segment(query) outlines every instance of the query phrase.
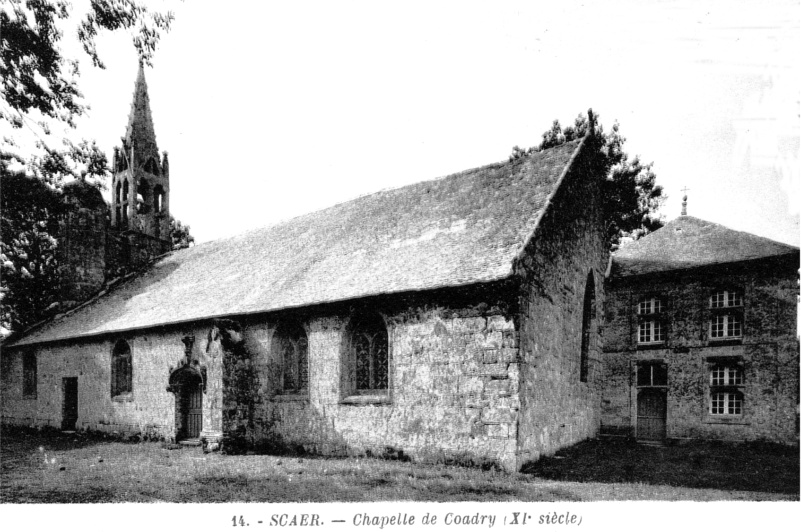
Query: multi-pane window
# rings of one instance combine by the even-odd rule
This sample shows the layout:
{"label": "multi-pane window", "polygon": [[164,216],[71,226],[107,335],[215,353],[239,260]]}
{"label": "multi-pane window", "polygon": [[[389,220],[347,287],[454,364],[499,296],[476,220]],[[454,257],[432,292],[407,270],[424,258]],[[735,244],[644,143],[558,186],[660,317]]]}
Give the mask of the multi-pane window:
{"label": "multi-pane window", "polygon": [[386,327],[382,319],[376,315],[355,319],[351,334],[351,341],[352,357],[355,363],[356,392],[386,391],[389,389],[389,362],[388,335]]}
{"label": "multi-pane window", "polygon": [[742,395],[740,392],[717,392],[711,394],[710,409],[710,414],[715,415],[742,415],[743,402]]}
{"label": "multi-pane window", "polygon": [[639,325],[638,338],[638,343],[644,344],[647,343],[663,343],[665,339],[664,330],[660,321],[653,319],[651,320],[641,321]]}
{"label": "multi-pane window", "polygon": [[130,345],[124,340],[118,340],[115,344],[112,353],[111,382],[111,393],[112,397],[128,394],[132,393],[132,358]]}
{"label": "multi-pane window", "polygon": [[640,315],[648,315],[661,313],[663,309],[663,305],[662,300],[654,297],[652,297],[642,301],[638,304],[638,308],[637,313]]}
{"label": "multi-pane window", "polygon": [[23,396],[30,397],[35,397],[37,393],[37,364],[36,355],[32,353],[27,353],[23,355]]}
{"label": "multi-pane window", "polygon": [[666,309],[661,298],[651,296],[644,299],[639,302],[637,306],[637,312],[639,319],[637,340],[639,344],[655,344],[664,343],[666,338],[666,329],[663,321],[662,312]]}
{"label": "multi-pane window", "polygon": [[284,393],[302,393],[308,391],[308,340],[304,329],[298,324],[279,327],[276,336],[276,344],[281,355],[282,365],[282,389]]}
{"label": "multi-pane window", "polygon": [[709,338],[715,340],[740,339],[743,335],[743,299],[742,292],[735,290],[718,290],[709,297],[709,307],[712,313],[709,323]]}
{"label": "multi-pane window", "polygon": [[711,386],[724,386],[743,385],[743,376],[741,368],[734,366],[714,366],[710,372],[710,382]]}
{"label": "multi-pane window", "polygon": [[740,365],[727,363],[714,365],[710,369],[710,375],[709,379],[710,387],[709,414],[714,415],[743,415],[743,395],[742,388],[744,384],[744,376],[743,369]]}
{"label": "multi-pane window", "polygon": [[738,307],[743,305],[742,295],[739,291],[727,290],[715,292],[710,298],[710,308],[719,308]]}
{"label": "multi-pane window", "polygon": [[716,339],[735,338],[742,338],[742,322],[738,314],[719,314],[712,317],[710,324],[710,338]]}

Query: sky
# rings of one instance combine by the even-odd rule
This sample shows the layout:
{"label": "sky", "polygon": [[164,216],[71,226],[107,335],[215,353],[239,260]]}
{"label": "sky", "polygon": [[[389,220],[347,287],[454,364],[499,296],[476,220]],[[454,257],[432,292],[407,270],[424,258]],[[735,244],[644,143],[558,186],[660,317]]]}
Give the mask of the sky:
{"label": "sky", "polygon": [[[680,215],[682,188],[688,188],[688,214],[794,245],[799,245],[799,64],[792,52],[800,49],[798,2],[639,1],[633,2],[244,2],[153,2],[153,7],[174,10],[173,30],[164,36],[146,76],[159,149],[170,153],[170,206],[173,216],[190,225],[197,242],[227,237],[383,189],[396,187],[507,159],[513,146],[532,147],[556,118],[565,126],[592,107],[606,130],[618,121],[629,154],[650,163],[668,198],[660,212],[666,221]],[[93,138],[109,155],[125,131],[138,63],[127,34],[106,34],[97,41],[106,71],[83,66],[80,86],[92,110],[79,122],[78,137]]]}

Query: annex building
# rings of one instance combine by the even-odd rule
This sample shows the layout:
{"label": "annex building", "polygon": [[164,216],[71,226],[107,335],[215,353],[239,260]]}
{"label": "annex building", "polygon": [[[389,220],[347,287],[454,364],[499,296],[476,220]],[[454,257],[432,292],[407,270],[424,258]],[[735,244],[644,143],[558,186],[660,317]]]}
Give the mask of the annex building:
{"label": "annex building", "polygon": [[[610,263],[599,196],[602,176],[592,174],[590,137],[520,158],[374,194],[227,239],[169,253],[169,163],[157,148],[144,75],[140,68],[123,146],[115,151],[111,206],[79,182],[65,190],[81,209],[63,224],[65,299],[83,301],[72,310],[4,342],[1,375],[2,423],[110,432],[124,435],[203,443],[207,450],[238,447],[297,448],[324,454],[361,454],[497,464],[509,471],[603,431],[651,438],[704,437],[797,441],[797,428],[786,428],[798,403],[798,348],[795,325],[798,249],[737,232],[758,251],[735,254],[727,240],[672,238],[670,250],[657,240],[674,232],[675,223],[619,251]],[[684,216],[679,222],[687,234],[706,223]]]}

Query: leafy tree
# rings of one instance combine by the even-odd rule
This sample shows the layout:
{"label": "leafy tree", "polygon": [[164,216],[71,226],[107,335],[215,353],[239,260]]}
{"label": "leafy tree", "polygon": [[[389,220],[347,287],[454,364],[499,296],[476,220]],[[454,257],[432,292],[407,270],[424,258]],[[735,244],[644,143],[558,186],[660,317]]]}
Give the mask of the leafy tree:
{"label": "leafy tree", "polygon": [[170,216],[170,234],[173,250],[177,250],[187,248],[194,245],[194,238],[190,233],[190,225],[184,225],[178,220]]}
{"label": "leafy tree", "polygon": [[0,167],[0,186],[2,190],[0,197],[0,324],[0,330],[15,330],[39,321],[53,304],[58,301],[57,242],[53,235],[57,235],[59,218],[63,211],[64,205],[58,192],[41,180],[27,176],[21,172],[10,172]]}
{"label": "leafy tree", "polygon": [[562,128],[558,120],[554,121],[551,128],[542,134],[542,140],[538,146],[526,149],[515,146],[509,160],[526,156],[531,153],[563,144],[590,134],[598,155],[595,159],[598,173],[606,176],[603,186],[603,205],[606,223],[606,237],[612,251],[618,248],[621,238],[638,238],[663,226],[663,224],[657,212],[664,199],[663,188],[655,183],[656,176],[652,170],[652,163],[643,164],[638,156],[630,157],[624,150],[625,139],[620,133],[617,121],[608,133],[604,133],[603,126],[596,124],[598,116],[590,109],[587,117],[580,113],[572,126]]}

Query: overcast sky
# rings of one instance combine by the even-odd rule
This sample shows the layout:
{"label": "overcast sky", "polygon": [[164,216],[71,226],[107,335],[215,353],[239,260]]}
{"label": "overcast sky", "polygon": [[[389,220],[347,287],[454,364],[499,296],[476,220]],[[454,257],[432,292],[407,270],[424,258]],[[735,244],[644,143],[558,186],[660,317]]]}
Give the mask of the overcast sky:
{"label": "overcast sky", "polygon": [[[228,236],[385,188],[391,188],[506,159],[514,145],[533,146],[555,118],[566,124],[591,106],[606,129],[618,120],[630,154],[654,163],[654,169],[669,198],[661,212],[667,221],[680,214],[682,187],[689,187],[689,214],[738,229],[797,245],[799,240],[799,67],[799,10],[796,2],[637,1],[633,2],[518,2],[454,3],[408,2],[192,2],[166,4],[176,15],[173,30],[166,35],[146,75],[159,148],[171,154],[171,213],[189,225],[199,242]],[[95,138],[108,154],[124,133],[138,64],[128,36],[101,37],[98,48],[108,70],[82,69],[81,87],[93,110],[80,124],[80,137]]]}

